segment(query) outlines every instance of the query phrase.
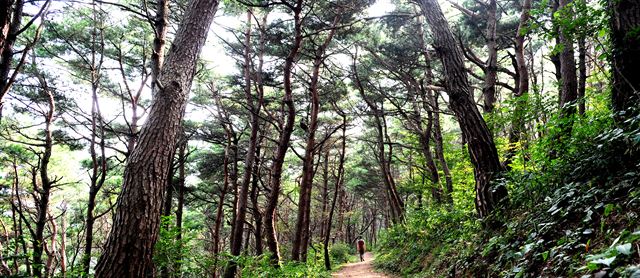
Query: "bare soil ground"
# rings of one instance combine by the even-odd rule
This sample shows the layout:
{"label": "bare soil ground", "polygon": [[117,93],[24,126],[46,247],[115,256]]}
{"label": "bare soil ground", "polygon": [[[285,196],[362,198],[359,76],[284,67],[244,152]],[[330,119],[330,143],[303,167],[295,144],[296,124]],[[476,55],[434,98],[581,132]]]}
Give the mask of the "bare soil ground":
{"label": "bare soil ground", "polygon": [[348,264],[342,267],[339,272],[332,274],[333,277],[348,277],[371,278],[391,278],[391,277],[382,273],[375,272],[372,263],[373,255],[367,251],[364,256],[364,262],[352,263]]}

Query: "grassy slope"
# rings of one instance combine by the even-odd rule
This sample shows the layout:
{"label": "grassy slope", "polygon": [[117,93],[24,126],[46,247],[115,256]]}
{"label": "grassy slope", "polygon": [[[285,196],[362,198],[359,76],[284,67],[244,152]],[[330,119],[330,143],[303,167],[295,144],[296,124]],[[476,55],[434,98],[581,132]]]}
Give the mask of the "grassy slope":
{"label": "grassy slope", "polygon": [[[514,170],[502,181],[510,187],[511,201],[504,215],[496,215],[490,220],[479,223],[471,213],[451,212],[443,208],[431,208],[414,213],[408,217],[407,224],[391,229],[384,237],[377,266],[404,276],[425,277],[546,277],[594,275],[598,277],[631,277],[633,273],[640,276],[640,224],[638,220],[640,212],[640,161],[639,157],[640,131],[625,132],[614,128],[602,132],[592,131],[581,137],[575,135],[566,156],[553,160],[543,161],[537,171]],[[544,143],[539,143],[538,149],[548,151]]]}

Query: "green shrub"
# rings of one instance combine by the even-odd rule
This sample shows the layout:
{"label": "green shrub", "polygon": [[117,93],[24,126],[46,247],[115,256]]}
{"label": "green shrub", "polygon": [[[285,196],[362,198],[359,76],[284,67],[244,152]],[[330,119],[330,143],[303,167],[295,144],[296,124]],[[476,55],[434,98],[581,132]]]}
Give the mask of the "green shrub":
{"label": "green shrub", "polygon": [[335,265],[344,263],[349,262],[352,255],[352,249],[349,245],[342,243],[337,243],[330,246],[330,256],[333,264]]}
{"label": "green shrub", "polygon": [[[626,130],[613,126],[610,115],[604,110],[595,115],[575,119],[571,137],[560,143],[554,139],[553,130],[560,120],[554,118],[546,129],[546,136],[529,142],[527,148],[517,155],[511,170],[498,181],[509,187],[510,203],[506,209],[490,218],[501,225],[485,225],[468,206],[461,206],[454,194],[455,206],[445,207],[431,204],[421,207],[408,207],[405,223],[386,230],[380,237],[376,266],[409,277],[578,277],[600,272],[617,277],[632,277],[631,273],[638,273],[637,267],[632,267],[633,247],[640,243],[640,170],[640,117],[631,120]],[[461,198],[471,202],[474,196],[468,195]],[[552,149],[561,150],[554,156],[549,154]],[[461,169],[452,168],[455,176]]]}
{"label": "green shrub", "polygon": [[245,255],[237,256],[238,257],[227,256],[227,260],[232,259],[238,263],[240,273],[242,277],[262,277],[269,278],[273,277],[294,278],[320,278],[331,277],[330,273],[324,269],[324,264],[312,259],[313,255],[313,251],[311,249],[309,253],[310,261],[306,264],[295,262],[286,262],[277,268],[272,265],[270,259],[270,254],[264,254],[260,256]]}

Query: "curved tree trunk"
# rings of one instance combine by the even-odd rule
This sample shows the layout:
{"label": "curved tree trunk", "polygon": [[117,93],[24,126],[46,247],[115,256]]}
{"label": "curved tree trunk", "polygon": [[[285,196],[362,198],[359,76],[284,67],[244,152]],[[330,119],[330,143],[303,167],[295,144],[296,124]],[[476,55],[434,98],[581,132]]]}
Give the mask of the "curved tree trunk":
{"label": "curved tree trunk", "polygon": [[[252,173],[256,155],[259,127],[259,116],[261,103],[255,104],[254,97],[251,92],[251,46],[252,12],[250,8],[247,13],[244,47],[244,79],[245,83],[244,92],[249,109],[251,125],[251,130],[249,140],[249,145],[244,163],[244,170],[237,197],[236,210],[231,240],[231,254],[235,256],[239,256],[242,249],[243,234],[248,204],[248,196]],[[237,265],[231,262],[225,272],[225,277],[234,277]]]}
{"label": "curved tree trunk", "polygon": [[435,48],[442,62],[446,78],[445,87],[449,97],[449,105],[458,120],[462,133],[468,144],[468,149],[474,169],[476,184],[476,208],[480,218],[488,215],[494,210],[498,203],[507,198],[507,191],[502,185],[491,189],[491,182],[495,175],[503,171],[492,136],[473,99],[471,90],[463,60],[463,55],[436,0],[420,0],[420,5],[433,34]]}
{"label": "curved tree trunk", "polygon": [[313,67],[309,91],[309,95],[311,106],[309,126],[308,126],[304,160],[303,161],[303,174],[300,186],[299,204],[296,229],[292,246],[292,260],[306,261],[307,255],[307,248],[309,240],[309,235],[311,196],[314,174],[313,165],[314,157],[316,146],[315,134],[318,126],[318,115],[320,111],[320,102],[318,89],[318,85],[320,70],[325,59],[325,52],[331,42],[336,31],[336,27],[342,16],[338,14],[334,19],[330,30],[322,45],[315,51],[315,55],[313,61]]}
{"label": "curved tree trunk", "polygon": [[283,98],[283,102],[286,108],[286,119],[279,138],[276,151],[271,168],[271,190],[265,212],[265,231],[267,238],[267,243],[269,250],[272,254],[272,262],[278,266],[280,259],[280,254],[275,226],[275,216],[280,192],[282,169],[286,152],[289,146],[290,137],[292,133],[295,120],[295,108],[293,100],[293,93],[291,81],[293,65],[298,55],[303,40],[302,29],[302,16],[301,18],[303,0],[297,0],[293,9],[294,27],[294,42],[285,61],[284,70],[284,88],[285,94]]}
{"label": "curved tree trunk", "polygon": [[157,240],[163,196],[167,182],[167,178],[174,152],[188,96],[195,71],[196,64],[218,5],[218,0],[190,0],[189,4],[160,74],[159,78],[154,87],[154,97],[147,122],[143,125],[138,142],[125,167],[122,190],[117,203],[117,209],[109,237],[96,267],[96,277],[155,277],[155,269],[152,259],[154,245]]}
{"label": "curved tree trunk", "polygon": [[2,0],[0,3],[1,8],[0,9],[0,121],[2,120],[3,100],[9,89],[9,74],[12,66],[14,51],[13,47],[17,37],[16,33],[20,29],[23,12],[24,0],[18,0],[13,1],[7,0]]}
{"label": "curved tree trunk", "polygon": [[334,194],[329,212],[325,230],[324,235],[323,243],[324,247],[324,261],[326,270],[331,270],[331,263],[329,253],[329,241],[331,232],[333,217],[336,205],[339,195],[341,189],[344,182],[344,166],[346,146],[346,131],[347,121],[346,114],[341,113],[342,119],[342,141],[338,167],[338,173],[336,181]]}
{"label": "curved tree trunk", "polygon": [[50,178],[48,170],[53,148],[53,143],[52,130],[55,110],[56,108],[53,94],[48,86],[44,77],[40,73],[36,73],[43,91],[47,96],[49,109],[45,115],[45,122],[43,146],[43,151],[40,157],[39,169],[41,185],[33,184],[39,198],[36,203],[37,213],[35,227],[35,231],[32,236],[33,248],[33,275],[36,277],[43,277],[43,272],[46,277],[49,270],[44,264],[42,257],[45,250],[45,240],[44,233],[46,224],[49,218],[48,211],[51,191],[56,181]]}
{"label": "curved tree trunk", "polygon": [[518,79],[514,81],[518,84],[514,97],[516,101],[511,129],[509,133],[509,147],[505,156],[505,160],[504,165],[508,168],[515,153],[516,145],[521,139],[521,135],[525,130],[524,112],[526,104],[525,100],[527,99],[522,97],[529,92],[529,77],[526,64],[524,47],[527,27],[527,23],[529,19],[532,0],[524,0],[519,23],[515,39],[515,57],[517,73],[516,75]]}
{"label": "curved tree trunk", "polygon": [[488,56],[486,64],[485,77],[483,89],[484,103],[484,110],[487,114],[493,112],[496,100],[496,91],[497,71],[498,69],[496,28],[497,26],[497,0],[489,0],[487,7],[487,12],[486,43],[488,51]]}

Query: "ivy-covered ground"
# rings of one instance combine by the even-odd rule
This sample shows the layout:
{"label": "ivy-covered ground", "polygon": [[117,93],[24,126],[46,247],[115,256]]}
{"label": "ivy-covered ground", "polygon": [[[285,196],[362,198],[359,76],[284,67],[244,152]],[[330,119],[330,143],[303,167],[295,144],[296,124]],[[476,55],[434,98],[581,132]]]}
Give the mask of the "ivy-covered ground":
{"label": "ivy-covered ground", "polygon": [[[629,126],[636,127],[623,129],[612,125],[604,116],[576,120],[572,137],[563,141],[550,135],[531,143],[529,156],[523,157],[501,181],[510,189],[510,201],[501,213],[483,221],[478,220],[472,210],[447,207],[430,206],[412,210],[404,225],[393,228],[384,235],[376,263],[376,267],[408,277],[640,277],[640,186],[640,138],[639,119],[630,120]],[[557,149],[556,155],[549,152]]]}

